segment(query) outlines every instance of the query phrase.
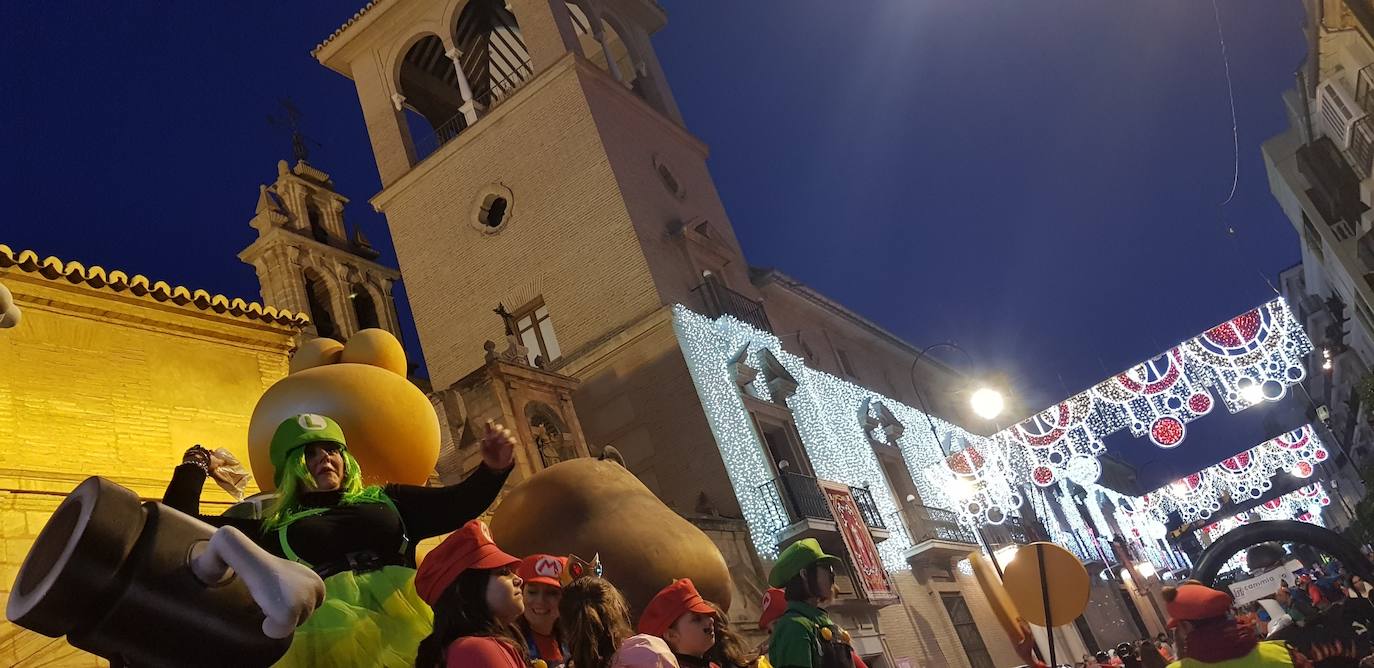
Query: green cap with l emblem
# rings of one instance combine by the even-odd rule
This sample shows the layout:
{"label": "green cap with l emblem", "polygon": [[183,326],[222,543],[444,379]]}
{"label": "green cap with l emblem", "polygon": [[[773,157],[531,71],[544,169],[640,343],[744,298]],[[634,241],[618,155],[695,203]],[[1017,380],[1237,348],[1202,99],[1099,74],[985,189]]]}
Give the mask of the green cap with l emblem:
{"label": "green cap with l emblem", "polygon": [[270,457],[274,472],[274,482],[279,486],[287,458],[310,443],[323,442],[335,443],[346,450],[346,442],[341,428],[333,419],[317,414],[305,413],[288,418],[279,425],[274,434],[270,444]]}
{"label": "green cap with l emblem", "polygon": [[783,550],[769,574],[769,586],[781,588],[790,580],[804,569],[815,563],[834,565],[840,564],[841,560],[837,557],[825,554],[822,550],[817,540],[812,537],[794,542]]}

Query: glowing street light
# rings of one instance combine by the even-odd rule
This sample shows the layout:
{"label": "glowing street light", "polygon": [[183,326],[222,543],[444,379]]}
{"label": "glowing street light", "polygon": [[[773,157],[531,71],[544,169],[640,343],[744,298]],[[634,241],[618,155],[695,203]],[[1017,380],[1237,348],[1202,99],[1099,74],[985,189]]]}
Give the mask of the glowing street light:
{"label": "glowing street light", "polygon": [[1001,393],[991,388],[984,387],[976,390],[970,398],[970,403],[973,410],[977,415],[984,419],[990,420],[995,418],[1001,414],[1004,408],[1004,400]]}

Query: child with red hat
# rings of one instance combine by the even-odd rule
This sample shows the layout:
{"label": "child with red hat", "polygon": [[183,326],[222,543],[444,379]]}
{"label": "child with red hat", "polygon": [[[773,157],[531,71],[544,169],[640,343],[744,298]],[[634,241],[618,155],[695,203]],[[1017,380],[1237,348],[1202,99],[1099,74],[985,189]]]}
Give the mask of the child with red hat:
{"label": "child with red hat", "polygon": [[479,520],[472,520],[450,535],[423,560],[415,575],[415,591],[434,610],[434,631],[420,644],[416,665],[423,667],[437,666],[499,668],[527,668],[525,643],[513,625],[524,611],[522,582],[515,569],[521,560],[506,553],[495,545],[486,524]]}
{"label": "child with red hat", "polygon": [[701,597],[691,580],[683,578],[675,581],[663,589],[649,602],[639,620],[638,633],[661,637],[673,651],[681,668],[719,668],[703,657],[715,645],[715,609]]}
{"label": "child with red hat", "polygon": [[536,668],[561,668],[566,662],[567,652],[559,619],[559,605],[562,594],[562,578],[567,568],[567,558],[544,554],[534,554],[521,559],[517,572],[523,583],[522,593],[525,604],[524,612],[517,622],[517,626],[524,636],[531,663]]}

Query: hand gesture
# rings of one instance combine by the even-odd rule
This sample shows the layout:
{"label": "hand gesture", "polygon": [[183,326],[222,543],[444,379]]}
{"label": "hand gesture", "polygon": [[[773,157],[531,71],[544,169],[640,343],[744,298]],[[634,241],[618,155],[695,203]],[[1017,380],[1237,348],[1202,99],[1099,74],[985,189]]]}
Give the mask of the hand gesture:
{"label": "hand gesture", "polygon": [[488,468],[498,471],[504,470],[512,466],[514,459],[514,448],[516,441],[515,437],[510,430],[490,420],[485,423],[484,433],[480,443],[482,461]]}

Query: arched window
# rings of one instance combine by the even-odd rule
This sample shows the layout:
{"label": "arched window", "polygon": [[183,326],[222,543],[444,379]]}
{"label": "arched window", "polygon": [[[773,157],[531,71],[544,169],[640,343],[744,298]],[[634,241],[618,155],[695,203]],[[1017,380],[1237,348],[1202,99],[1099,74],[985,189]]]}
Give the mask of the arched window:
{"label": "arched window", "polygon": [[490,107],[505,97],[532,74],[530,58],[515,17],[505,6],[505,0],[470,0],[458,17],[454,30],[454,42],[461,53],[462,68],[472,90],[474,98],[482,107]]}
{"label": "arched window", "polygon": [[463,100],[454,65],[446,53],[442,40],[432,33],[421,38],[408,49],[400,65],[398,88],[404,99],[404,111],[418,154],[425,156],[456,136],[466,127],[466,119],[461,111]]}
{"label": "arched window", "polygon": [[318,207],[313,201],[307,204],[307,216],[312,236],[318,241],[323,242],[327,242],[328,238],[328,231],[324,225],[322,213]]}
{"label": "arched window", "polygon": [[304,275],[305,290],[311,319],[315,327],[318,337],[338,338],[339,333],[330,306],[331,302],[330,293],[321,275],[315,269],[307,269]]}
{"label": "arched window", "polygon": [[376,328],[380,327],[378,314],[375,303],[370,293],[363,284],[354,284],[351,289],[350,298],[351,304],[355,314],[359,329]]}

